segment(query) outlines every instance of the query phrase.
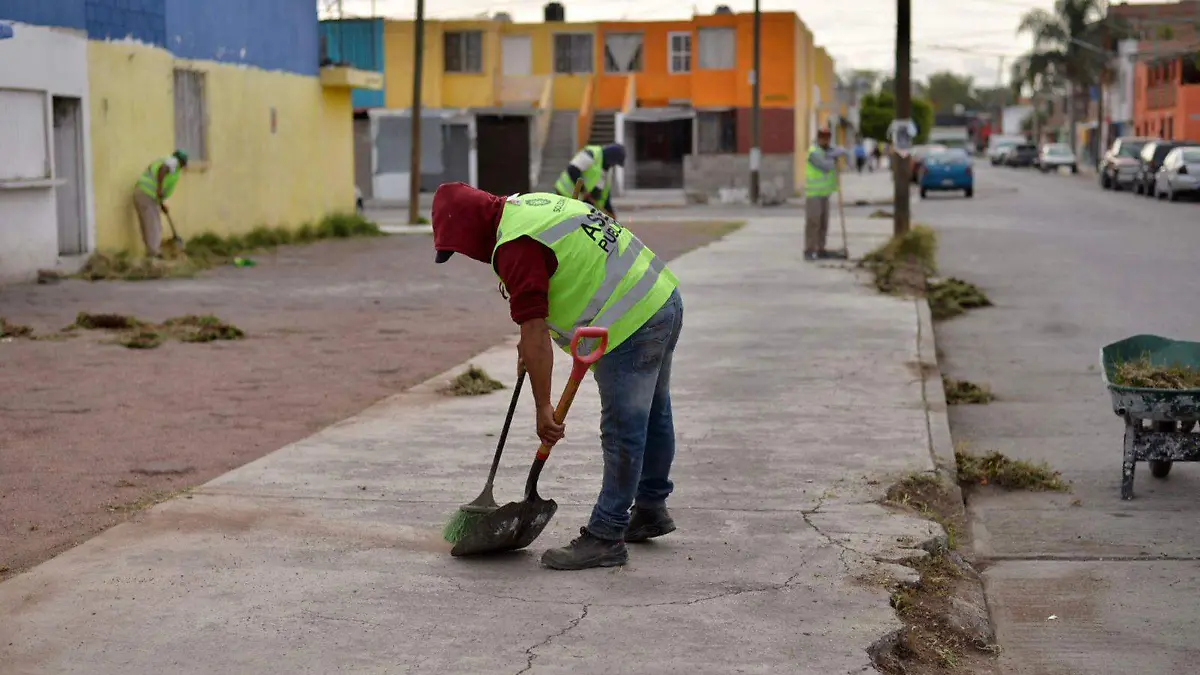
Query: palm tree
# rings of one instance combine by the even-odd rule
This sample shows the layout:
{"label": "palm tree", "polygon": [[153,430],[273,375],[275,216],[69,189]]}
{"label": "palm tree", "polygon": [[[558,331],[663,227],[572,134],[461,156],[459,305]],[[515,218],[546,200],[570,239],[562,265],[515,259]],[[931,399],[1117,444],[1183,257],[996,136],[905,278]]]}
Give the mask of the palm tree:
{"label": "palm tree", "polygon": [[1070,146],[1075,149],[1076,92],[1087,88],[1099,81],[1107,59],[1101,48],[1102,26],[1107,16],[1108,0],[1056,0],[1053,10],[1032,9],[1023,15],[1016,34],[1032,36],[1034,44],[1033,50],[1015,60],[1012,71],[1014,87],[1019,88],[1028,85],[1036,92],[1058,85],[1065,85],[1068,97],[1067,107],[1070,132]]}

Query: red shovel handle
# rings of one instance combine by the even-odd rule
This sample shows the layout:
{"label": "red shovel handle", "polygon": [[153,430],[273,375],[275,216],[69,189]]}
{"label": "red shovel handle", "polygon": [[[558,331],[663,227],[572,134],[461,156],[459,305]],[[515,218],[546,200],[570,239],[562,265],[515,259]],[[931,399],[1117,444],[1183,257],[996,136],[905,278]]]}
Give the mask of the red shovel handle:
{"label": "red shovel handle", "polygon": [[[556,408],[554,417],[556,423],[563,424],[578,389],[589,366],[598,361],[605,353],[608,342],[608,332],[606,328],[592,327],[577,328],[570,343],[570,350],[573,360],[573,365],[571,374]],[[580,339],[593,338],[601,340],[599,346],[585,356],[578,353]],[[544,461],[549,457],[551,448],[543,443],[537,453],[537,459]]]}

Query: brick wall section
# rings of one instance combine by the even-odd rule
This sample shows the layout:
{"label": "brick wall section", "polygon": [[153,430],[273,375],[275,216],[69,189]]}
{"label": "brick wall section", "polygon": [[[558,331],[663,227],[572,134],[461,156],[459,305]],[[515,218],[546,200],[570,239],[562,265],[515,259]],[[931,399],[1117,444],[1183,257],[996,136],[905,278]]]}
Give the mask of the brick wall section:
{"label": "brick wall section", "polygon": [[166,46],[166,13],[165,0],[85,0],[85,14],[89,38],[99,40],[119,40],[130,38],[160,46]]}
{"label": "brick wall section", "polygon": [[[684,157],[684,189],[689,202],[717,202],[722,188],[749,190],[749,156],[745,154],[709,154],[705,155],[688,155]],[[788,198],[795,195],[793,166],[794,156],[789,154],[763,154],[760,169],[760,190],[766,201]]]}
{"label": "brick wall section", "polygon": [[[783,154],[795,152],[795,139],[794,110],[786,108],[762,108],[760,118],[760,146],[763,154]],[[752,144],[751,122],[752,108],[738,108],[736,116],[737,132],[737,150],[739,154],[748,154]]]}

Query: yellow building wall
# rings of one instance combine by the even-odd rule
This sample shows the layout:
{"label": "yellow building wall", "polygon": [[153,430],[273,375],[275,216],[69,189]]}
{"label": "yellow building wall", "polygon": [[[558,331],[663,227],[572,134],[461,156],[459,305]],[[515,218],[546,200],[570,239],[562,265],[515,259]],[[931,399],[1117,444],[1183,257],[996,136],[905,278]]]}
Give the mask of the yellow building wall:
{"label": "yellow building wall", "polygon": [[794,112],[796,160],[794,164],[796,190],[802,190],[805,185],[805,163],[808,149],[813,140],[809,123],[812,101],[812,82],[811,77],[813,54],[813,35],[801,21],[797,20],[796,25],[795,52],[794,56],[797,60],[795,71],[796,105]]}
{"label": "yellow building wall", "polygon": [[[554,35],[559,33],[588,34],[593,35],[593,46],[598,45],[597,23],[510,23],[501,25],[500,35],[527,35],[531,36],[532,68],[532,75],[554,75],[553,109],[578,111],[582,104],[584,93],[592,79],[592,73],[574,75],[554,74]],[[603,65],[596,61],[597,50],[593,49],[593,72]]]}
{"label": "yellow building wall", "polygon": [[815,51],[815,81],[820,90],[820,98],[821,108],[818,112],[818,126],[824,128],[828,126],[834,109],[830,107],[835,103],[835,76],[833,59],[823,47],[817,47]]}
{"label": "yellow building wall", "polygon": [[[349,89],[324,89],[316,78],[208,62],[177,60],[165,50],[132,44],[91,41],[88,53],[97,249],[142,251],[140,232],[132,201],[135,181],[150,161],[167,155],[175,149],[173,71],[178,66],[206,73],[207,133],[207,162],[193,161],[186,170],[168,204],[179,234],[185,239],[206,232],[225,234],[245,233],[259,225],[296,226],[335,211],[354,209],[352,114]],[[275,112],[276,130],[271,129],[272,108]]]}
{"label": "yellow building wall", "polygon": [[[384,48],[385,108],[411,108],[412,103],[414,48],[414,24],[410,21],[384,21]],[[423,50],[422,85],[422,106],[428,108],[442,108],[443,104],[444,37],[441,22],[426,20]]]}
{"label": "yellow building wall", "polygon": [[[450,108],[462,108],[491,107],[496,105],[496,92],[497,78],[500,74],[500,56],[499,23],[488,20],[481,21],[446,21],[441,24],[442,33],[461,31],[481,31],[483,44],[482,65],[480,74],[444,73],[444,59],[439,59],[436,65],[443,78],[442,87],[441,107]],[[439,36],[439,43],[445,38]],[[443,50],[445,45],[439,45]]]}

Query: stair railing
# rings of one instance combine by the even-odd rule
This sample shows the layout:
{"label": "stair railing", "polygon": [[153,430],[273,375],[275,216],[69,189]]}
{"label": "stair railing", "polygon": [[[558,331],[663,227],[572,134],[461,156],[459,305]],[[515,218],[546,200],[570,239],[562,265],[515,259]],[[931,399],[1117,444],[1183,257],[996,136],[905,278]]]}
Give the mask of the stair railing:
{"label": "stair railing", "polygon": [[553,112],[553,84],[555,79],[551,76],[547,76],[539,99],[535,131],[535,146],[530,169],[530,182],[531,190],[537,190],[544,158],[545,149],[547,145]]}
{"label": "stair railing", "polygon": [[581,147],[586,146],[590,140],[591,128],[594,112],[593,100],[596,78],[590,75],[586,84],[584,90],[577,122],[577,129],[576,146]]}

